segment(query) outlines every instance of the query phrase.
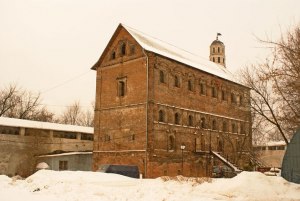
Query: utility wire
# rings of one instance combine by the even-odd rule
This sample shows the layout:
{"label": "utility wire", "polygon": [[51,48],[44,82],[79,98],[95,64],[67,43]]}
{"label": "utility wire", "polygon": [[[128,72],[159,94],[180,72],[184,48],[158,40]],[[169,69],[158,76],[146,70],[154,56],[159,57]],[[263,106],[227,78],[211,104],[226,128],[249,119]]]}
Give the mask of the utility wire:
{"label": "utility wire", "polygon": [[85,75],[90,72],[91,72],[91,70],[87,70],[89,71],[86,71],[80,74],[65,81],[50,88],[46,89],[41,92],[41,94],[45,93],[57,88],[62,86],[68,83],[81,77]]}

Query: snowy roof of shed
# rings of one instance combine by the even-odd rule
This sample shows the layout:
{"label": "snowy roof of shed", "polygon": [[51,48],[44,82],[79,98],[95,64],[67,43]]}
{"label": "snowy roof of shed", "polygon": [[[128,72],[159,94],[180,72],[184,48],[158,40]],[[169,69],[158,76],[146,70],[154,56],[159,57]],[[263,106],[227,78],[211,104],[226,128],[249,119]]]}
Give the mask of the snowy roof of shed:
{"label": "snowy roof of shed", "polygon": [[[166,57],[179,62],[208,73],[224,79],[231,81],[240,85],[243,85],[235,79],[234,75],[226,68],[223,66],[203,58],[199,56],[182,49],[158,39],[150,36],[137,30],[127,26],[123,24],[120,24],[115,32],[122,27],[129,32],[129,33],[139,44],[142,48],[146,50]],[[92,68],[92,70],[96,68],[98,61]],[[102,58],[100,57],[99,61]]]}
{"label": "snowy roof of shed", "polygon": [[63,131],[74,132],[86,133],[93,134],[94,129],[93,127],[89,127],[70,125],[62,124],[45,122],[35,121],[19,119],[3,117],[0,117],[0,125],[5,126],[17,127],[30,128],[42,129],[49,130]]}

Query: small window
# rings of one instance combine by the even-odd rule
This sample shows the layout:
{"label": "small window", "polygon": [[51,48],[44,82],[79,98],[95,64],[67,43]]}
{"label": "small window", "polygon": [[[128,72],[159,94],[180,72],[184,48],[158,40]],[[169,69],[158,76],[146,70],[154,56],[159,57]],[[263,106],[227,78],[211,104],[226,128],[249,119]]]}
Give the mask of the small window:
{"label": "small window", "polygon": [[218,57],[218,63],[220,63],[220,57]]}
{"label": "small window", "polygon": [[165,74],[161,69],[159,72],[160,83],[165,83]]}
{"label": "small window", "polygon": [[126,92],[126,84],[125,80],[119,80],[118,83],[118,96],[120,97],[124,97]]}
{"label": "small window", "polygon": [[223,132],[227,132],[228,130],[227,124],[224,120],[223,125],[223,129],[222,127]]}
{"label": "small window", "polygon": [[237,128],[235,124],[236,123],[232,123],[232,133],[237,133]]}
{"label": "small window", "polygon": [[135,134],[131,134],[130,136],[129,134],[128,140],[131,141],[135,141]]}
{"label": "small window", "polygon": [[213,53],[215,53],[215,48],[213,46]]}
{"label": "small window", "polygon": [[220,53],[220,47],[218,47],[218,53]]}
{"label": "small window", "polygon": [[223,89],[222,91],[222,100],[225,101],[226,99],[226,93]]}
{"label": "small window", "polygon": [[231,93],[231,103],[237,104],[236,103],[236,95],[233,93]]}
{"label": "small window", "polygon": [[194,116],[190,115],[188,117],[188,124],[189,126],[193,126],[193,117]]}
{"label": "small window", "polygon": [[224,148],[222,140],[219,139],[218,142],[218,152],[223,152],[223,146]]}
{"label": "small window", "polygon": [[205,119],[203,116],[201,119],[200,125],[201,123],[201,128],[204,128],[202,129],[206,128],[206,124]]}
{"label": "small window", "polygon": [[158,121],[161,122],[165,122],[165,114],[163,110],[159,110],[159,116]]}
{"label": "small window", "polygon": [[193,85],[192,80],[188,80],[188,90],[191,91],[193,90]]}
{"label": "small window", "polygon": [[173,135],[170,135],[169,137],[168,146],[168,150],[174,150],[175,148],[175,139]]}
{"label": "small window", "polygon": [[217,98],[217,90],[215,86],[212,86],[212,97]]}
{"label": "small window", "polygon": [[104,140],[106,142],[107,142],[111,140],[111,139],[110,135],[106,134],[105,133]]}
{"label": "small window", "polygon": [[239,105],[243,105],[243,96],[241,94],[239,97]]}
{"label": "small window", "polygon": [[126,53],[126,44],[124,42],[121,47],[121,54],[123,57]]}
{"label": "small window", "polygon": [[240,132],[241,134],[245,134],[246,133],[245,128],[245,127],[244,123],[241,123],[240,128]]}
{"label": "small window", "polygon": [[204,151],[205,149],[205,137],[202,133],[201,138],[201,150]]}
{"label": "small window", "polygon": [[114,50],[111,54],[111,60],[114,60],[116,58],[116,54]]}
{"label": "small window", "polygon": [[180,81],[178,76],[176,74],[174,77],[174,86],[176,87],[180,87]]}
{"label": "small window", "polygon": [[68,161],[59,161],[59,169],[60,171],[64,170],[68,170]]}
{"label": "small window", "polygon": [[130,55],[136,54],[135,53],[135,47],[136,46],[132,45],[130,47]]}
{"label": "small window", "polygon": [[217,124],[216,120],[213,120],[212,123],[212,130],[217,130]]}
{"label": "small window", "polygon": [[180,123],[180,117],[179,113],[175,113],[174,119],[175,117],[174,122],[175,124],[179,125]]}
{"label": "small window", "polygon": [[201,95],[205,95],[205,84],[204,83],[200,83],[200,93]]}

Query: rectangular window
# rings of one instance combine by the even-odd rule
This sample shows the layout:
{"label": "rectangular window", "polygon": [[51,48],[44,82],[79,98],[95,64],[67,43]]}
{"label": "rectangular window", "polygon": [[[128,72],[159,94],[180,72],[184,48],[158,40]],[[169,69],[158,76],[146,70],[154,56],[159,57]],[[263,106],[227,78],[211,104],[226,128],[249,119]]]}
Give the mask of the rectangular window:
{"label": "rectangular window", "polygon": [[225,101],[226,101],[227,97],[226,98],[226,93],[223,89],[222,91],[222,100]]}
{"label": "rectangular window", "polygon": [[68,170],[68,161],[59,161],[59,168],[60,172],[62,170]]}
{"label": "rectangular window", "polygon": [[217,98],[217,90],[215,86],[212,86],[212,97]]}
{"label": "rectangular window", "polygon": [[200,93],[201,95],[205,95],[205,89],[206,91],[205,83],[202,83],[201,81],[200,86]]}
{"label": "rectangular window", "polygon": [[127,84],[126,80],[127,82],[126,78],[121,78],[123,79],[117,79],[118,89],[118,96],[120,97],[124,97],[126,94],[126,90]]}

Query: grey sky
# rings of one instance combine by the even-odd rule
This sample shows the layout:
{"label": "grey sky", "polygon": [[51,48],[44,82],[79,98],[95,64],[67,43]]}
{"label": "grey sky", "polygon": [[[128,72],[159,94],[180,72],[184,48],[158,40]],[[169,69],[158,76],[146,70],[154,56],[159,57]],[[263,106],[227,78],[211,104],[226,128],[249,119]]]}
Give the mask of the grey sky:
{"label": "grey sky", "polygon": [[83,106],[89,106],[90,102],[94,100],[95,90],[95,72],[89,69],[99,57],[120,22],[136,29],[208,59],[210,43],[215,39],[217,31],[222,33],[221,39],[225,44],[226,48],[227,68],[233,72],[248,64],[256,62],[267,54],[266,50],[261,48],[254,35],[264,38],[269,37],[276,40],[280,35],[280,28],[284,31],[291,26],[300,22],[300,0],[251,0],[246,1],[236,0],[181,0],[153,0],[149,1],[135,0],[117,0],[111,1],[89,0],[0,0],[0,88],[13,82],[26,89],[36,92],[41,92],[44,104],[58,111],[75,100],[80,100]]}

